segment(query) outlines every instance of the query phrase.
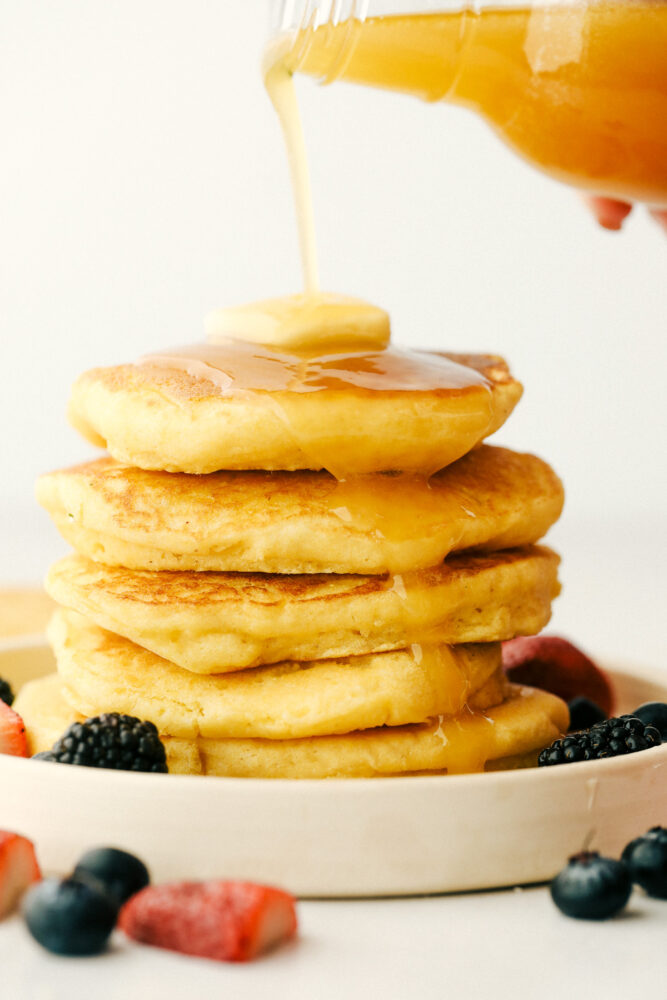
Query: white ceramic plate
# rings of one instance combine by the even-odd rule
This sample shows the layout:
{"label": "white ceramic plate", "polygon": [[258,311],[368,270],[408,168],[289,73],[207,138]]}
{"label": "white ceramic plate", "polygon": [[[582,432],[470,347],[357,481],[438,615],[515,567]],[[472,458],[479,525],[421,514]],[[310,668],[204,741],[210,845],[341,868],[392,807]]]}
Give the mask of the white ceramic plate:
{"label": "white ceramic plate", "polygon": [[[615,759],[550,768],[474,775],[314,781],[266,780],[138,774],[63,766],[0,755],[0,829],[18,830],[35,841],[44,869],[66,872],[85,849],[101,844],[123,847],[146,859],[156,881],[233,876],[280,885],[303,897],[407,895],[497,887],[551,879],[570,855],[586,845],[615,856],[631,838],[667,820],[667,750],[666,746]],[[50,650],[40,643],[15,641],[0,648],[0,674],[16,687],[55,668]],[[622,713],[648,700],[667,700],[667,675],[660,673],[610,671]]]}

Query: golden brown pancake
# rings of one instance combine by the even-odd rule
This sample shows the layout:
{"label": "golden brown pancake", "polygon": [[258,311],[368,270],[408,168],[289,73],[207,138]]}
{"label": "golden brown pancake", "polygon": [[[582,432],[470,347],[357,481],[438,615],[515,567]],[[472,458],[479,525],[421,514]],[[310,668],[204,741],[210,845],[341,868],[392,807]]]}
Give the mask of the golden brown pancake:
{"label": "golden brown pancake", "polygon": [[70,421],[89,441],[107,448],[116,460],[142,468],[203,474],[223,469],[297,470],[326,468],[339,478],[388,470],[431,474],[461,457],[503,424],[523,391],[501,358],[483,355],[460,355],[387,349],[313,356],[303,352],[286,354],[240,341],[217,345],[201,344],[154,355],[140,363],[88,371],[75,382],[69,406]]}
{"label": "golden brown pancake", "polygon": [[474,548],[490,551],[536,543],[559,517],[563,504],[563,485],[547,464],[536,457],[483,445],[427,480],[413,477],[381,475],[339,483],[326,472],[221,472],[198,476],[139,470],[106,458],[40,477],[37,488],[38,500],[50,513],[62,534],[79,552],[99,562],[147,570],[202,570],[280,573],[399,573],[439,564],[452,551]]}
{"label": "golden brown pancake", "polygon": [[[76,712],[64,698],[62,692],[62,682],[57,674],[53,674],[25,683],[15,700],[14,705],[24,722],[29,752],[31,756],[50,749],[74,721],[84,721],[85,717]],[[163,736],[169,769],[171,773],[202,774],[201,758],[197,741],[178,740]]]}
{"label": "golden brown pancake", "polygon": [[[506,699],[495,707],[449,719],[436,719],[420,725],[381,728],[339,735],[286,740],[248,739],[184,740],[163,736],[170,772],[250,778],[356,778],[505,769],[535,765],[539,751],[567,730],[569,719],[566,703],[546,692],[510,685]],[[62,696],[60,679],[55,675],[25,685],[15,704],[25,723],[32,754],[48,749],[78,715]]]}
{"label": "golden brown pancake", "polygon": [[368,576],[327,574],[318,576],[138,571],[106,566],[76,555],[68,556],[50,568],[46,583],[49,594],[60,604],[82,614],[101,627],[121,635],[188,670],[203,674],[227,672],[285,660],[307,661],[399,649],[409,645],[498,641],[539,631],[550,619],[551,603],[559,591],[557,554],[545,547],[536,546],[490,554],[456,554],[438,567],[397,576]]}
{"label": "golden brown pancake", "polygon": [[500,644],[416,647],[412,649],[305,663],[288,662],[233,674],[203,676],[188,672],[121,637],[101,629],[73,612],[56,612],[49,630],[65,697],[76,711],[88,717],[110,710],[153,721],[160,732],[181,738],[259,737],[277,740],[420,722],[434,715],[451,715],[460,712],[466,704],[485,707],[503,700],[505,682],[501,666]]}

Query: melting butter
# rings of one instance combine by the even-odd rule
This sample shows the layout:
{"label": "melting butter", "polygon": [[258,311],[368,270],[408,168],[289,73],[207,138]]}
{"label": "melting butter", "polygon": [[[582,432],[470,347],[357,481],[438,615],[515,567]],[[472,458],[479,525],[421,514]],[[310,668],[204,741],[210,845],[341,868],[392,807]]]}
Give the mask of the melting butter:
{"label": "melting butter", "polygon": [[205,320],[205,330],[208,343],[219,344],[232,339],[278,348],[319,350],[349,346],[379,349],[386,347],[390,339],[390,320],[386,311],[361,299],[330,293],[319,292],[294,295],[251,303],[237,307],[219,309],[210,313]]}

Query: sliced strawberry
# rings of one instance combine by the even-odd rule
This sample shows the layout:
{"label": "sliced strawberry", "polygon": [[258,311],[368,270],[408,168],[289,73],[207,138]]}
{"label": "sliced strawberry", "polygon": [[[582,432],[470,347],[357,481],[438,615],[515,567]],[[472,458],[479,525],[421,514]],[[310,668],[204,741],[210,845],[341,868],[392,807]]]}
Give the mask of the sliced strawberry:
{"label": "sliced strawberry", "polygon": [[36,857],[33,842],[15,833],[0,831],[0,920],[14,909],[24,891],[33,883],[40,880],[42,876]]}
{"label": "sliced strawberry", "polygon": [[29,756],[24,724],[20,716],[0,700],[0,753],[23,757]]}
{"label": "sliced strawberry", "polygon": [[568,702],[579,696],[591,699],[610,717],[614,712],[614,694],[608,678],[582,651],[564,638],[553,636],[518,637],[502,644],[503,665],[510,681],[544,689]]}
{"label": "sliced strawberry", "polygon": [[247,882],[225,881],[200,882],[186,882],[147,887],[131,898],[121,910],[118,925],[128,936],[140,942],[167,949],[211,959],[240,962],[249,960],[294,935],[298,927],[293,896],[280,890]]}

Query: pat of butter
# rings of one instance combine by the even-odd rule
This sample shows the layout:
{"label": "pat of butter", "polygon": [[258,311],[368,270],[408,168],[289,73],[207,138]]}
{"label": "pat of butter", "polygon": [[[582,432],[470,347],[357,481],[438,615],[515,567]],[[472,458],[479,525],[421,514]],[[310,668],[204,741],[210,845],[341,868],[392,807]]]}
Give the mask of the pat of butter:
{"label": "pat of butter", "polygon": [[294,295],[211,312],[205,319],[205,330],[208,341],[213,344],[234,339],[280,348],[303,348],[317,350],[336,345],[359,345],[363,347],[384,348],[390,341],[390,323],[388,314],[383,310],[360,299],[328,293]]}

